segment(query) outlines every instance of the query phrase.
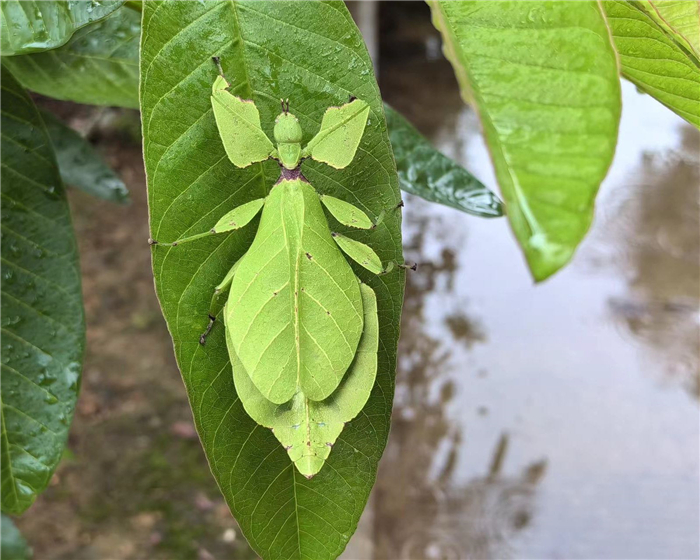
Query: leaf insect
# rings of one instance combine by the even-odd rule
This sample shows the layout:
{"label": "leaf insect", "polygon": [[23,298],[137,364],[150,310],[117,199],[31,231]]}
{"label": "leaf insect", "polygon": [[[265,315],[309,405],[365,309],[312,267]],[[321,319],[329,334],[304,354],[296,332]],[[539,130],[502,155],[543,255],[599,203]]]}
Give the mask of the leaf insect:
{"label": "leaf insect", "polygon": [[[230,93],[218,57],[213,58],[220,72],[213,85],[211,99],[215,120],[228,158],[239,169],[272,158],[279,162],[281,175],[267,196],[241,205],[225,214],[210,231],[169,243],[150,240],[152,245],[175,246],[207,236],[241,229],[262,212],[257,232],[250,249],[232,266],[215,293],[229,292],[223,312],[227,344],[237,392],[249,417],[273,431],[302,475],[310,478],[320,471],[344,425],[360,413],[368,399],[376,378],[379,335],[376,297],[372,289],[359,281],[342,252],[374,274],[390,273],[395,263],[384,265],[372,247],[330,230],[323,206],[341,225],[368,230],[375,228],[384,216],[384,211],[373,221],[364,211],[343,200],[317,192],[301,172],[301,164],[307,157],[341,170],[352,162],[364,132],[371,107],[356,97],[341,106],[327,108],[318,133],[302,148],[302,128],[284,100],[274,127],[275,146],[261,128],[259,111],[252,100],[245,100]],[[210,314],[210,324],[200,340],[203,345],[216,317]]]}

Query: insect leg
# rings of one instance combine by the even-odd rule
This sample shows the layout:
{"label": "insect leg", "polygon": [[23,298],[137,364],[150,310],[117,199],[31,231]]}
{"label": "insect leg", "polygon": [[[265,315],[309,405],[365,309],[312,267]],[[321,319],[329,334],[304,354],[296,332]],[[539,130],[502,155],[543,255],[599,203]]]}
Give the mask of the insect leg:
{"label": "insect leg", "polygon": [[199,342],[201,345],[205,345],[206,339],[213,327],[218,315],[222,309],[218,299],[230,286],[232,282],[239,263],[243,260],[242,256],[231,268],[220,284],[216,286],[210,304],[210,309],[208,314],[209,322],[204,332],[200,335]]}

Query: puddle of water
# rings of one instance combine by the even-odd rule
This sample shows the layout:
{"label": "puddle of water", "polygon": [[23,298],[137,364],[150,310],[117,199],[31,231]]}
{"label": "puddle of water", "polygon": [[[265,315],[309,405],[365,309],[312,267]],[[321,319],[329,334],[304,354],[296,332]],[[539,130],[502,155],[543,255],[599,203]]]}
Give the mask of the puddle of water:
{"label": "puddle of water", "polygon": [[[616,160],[601,190],[595,224],[570,266],[542,285],[534,286],[505,220],[482,220],[411,197],[406,201],[404,233],[407,259],[421,263],[407,285],[392,432],[367,511],[344,559],[559,558],[697,558],[700,545],[698,314],[699,263],[698,191],[700,133],[658,103],[625,82],[623,116]],[[449,64],[428,59],[418,48],[419,54],[382,57],[382,93],[445,152],[463,163],[493,189],[497,184],[473,113],[461,105]],[[389,52],[415,52],[403,47],[418,36],[430,53],[432,33],[409,28]]]}

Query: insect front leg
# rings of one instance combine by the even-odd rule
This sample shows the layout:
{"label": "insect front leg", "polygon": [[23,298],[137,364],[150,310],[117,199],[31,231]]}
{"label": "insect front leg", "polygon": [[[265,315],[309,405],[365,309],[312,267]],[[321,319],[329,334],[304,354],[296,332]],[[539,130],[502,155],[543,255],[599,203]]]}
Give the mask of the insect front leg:
{"label": "insect front leg", "polygon": [[161,242],[153,239],[149,239],[149,245],[169,246],[173,247],[215,234],[227,232],[242,228],[250,222],[260,211],[264,205],[265,199],[261,198],[244,204],[225,214],[215,225],[212,229],[206,232],[177,240],[173,242]]}
{"label": "insect front leg", "polygon": [[222,307],[219,303],[219,297],[224,293],[226,293],[232,282],[238,267],[243,258],[242,256],[230,269],[222,281],[215,287],[210,304],[210,309],[208,314],[209,322],[204,332],[200,336],[199,341],[201,345],[205,345],[207,337],[211,331],[217,318],[217,315],[221,312]]}

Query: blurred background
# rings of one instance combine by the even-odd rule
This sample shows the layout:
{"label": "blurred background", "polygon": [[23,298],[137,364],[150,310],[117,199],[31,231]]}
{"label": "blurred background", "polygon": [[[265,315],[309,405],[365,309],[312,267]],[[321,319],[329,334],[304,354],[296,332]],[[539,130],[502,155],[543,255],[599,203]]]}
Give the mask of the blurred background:
{"label": "blurred background", "polygon": [[[407,279],[392,430],[367,509],[343,557],[347,560],[401,560],[482,558],[697,559],[700,545],[699,353],[700,235],[698,192],[700,181],[700,133],[654,100],[623,81],[623,113],[616,159],[601,189],[594,226],[569,267],[541,285],[534,286],[505,219],[482,220],[407,195],[404,216],[404,256],[420,265]],[[195,433],[187,400],[153,288],[138,114],[134,111],[87,107],[38,98],[40,102],[87,135],[129,187],[134,203],[121,208],[74,191],[70,197],[80,248],[89,338],[83,382],[67,453],[49,488],[17,523],[34,550],[34,559],[255,559],[221,498]],[[445,153],[467,167],[493,190],[497,187],[475,114],[462,103],[451,67],[441,54],[439,37],[423,2],[379,2],[353,8],[375,57],[382,95]]]}

